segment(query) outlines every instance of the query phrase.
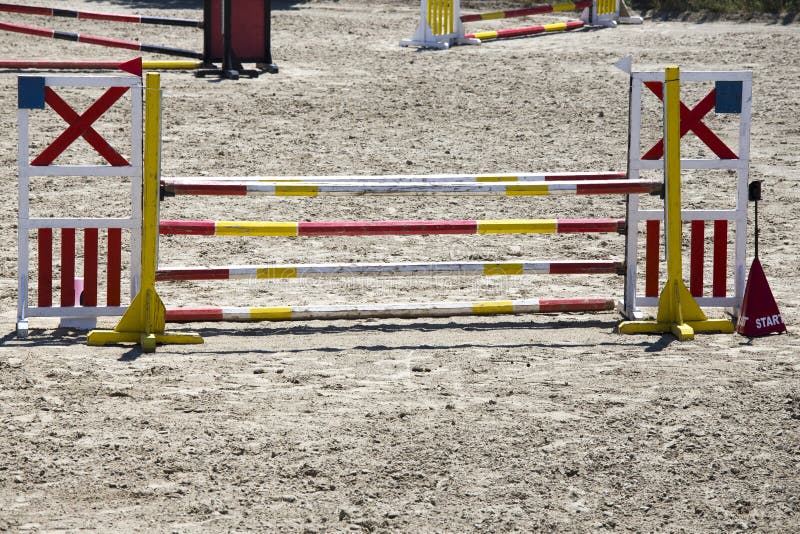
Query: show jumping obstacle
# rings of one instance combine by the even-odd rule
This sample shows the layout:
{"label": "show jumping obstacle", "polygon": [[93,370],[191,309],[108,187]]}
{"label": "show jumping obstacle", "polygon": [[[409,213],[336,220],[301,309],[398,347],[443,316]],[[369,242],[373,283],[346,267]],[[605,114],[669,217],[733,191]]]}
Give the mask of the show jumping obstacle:
{"label": "show jumping obstacle", "polygon": [[[234,79],[241,75],[256,76],[261,72],[277,72],[279,68],[272,62],[270,37],[271,15],[271,0],[237,0],[234,9],[232,0],[204,0],[204,20],[182,19],[81,11],[0,3],[0,12],[128,23],[155,24],[178,27],[193,27],[203,29],[203,41],[204,47],[202,52],[178,48],[68,32],[6,22],[0,22],[0,30],[42,37],[67,40],[116,48],[169,55],[197,60],[145,62],[145,69],[178,69],[195,70],[197,76],[216,75]],[[58,61],[0,60],[0,68],[19,69],[116,69],[120,62],[92,61]],[[242,63],[256,63],[256,69],[245,69]],[[220,69],[214,65],[219,62],[223,63]]]}
{"label": "show jumping obstacle", "polygon": [[[412,38],[401,41],[400,46],[444,49],[461,44],[478,44],[485,40],[505,39],[578,29],[587,25],[614,27],[619,23],[630,24],[642,24],[642,18],[629,16],[629,11],[623,0],[589,0],[548,5],[541,5],[518,9],[476,14],[461,15],[460,0],[421,0],[420,9],[420,22]],[[465,33],[463,23],[521,17],[549,13],[583,10],[580,19],[534,26],[469,33]]]}
{"label": "show jumping obstacle", "polygon": [[[693,339],[695,331],[713,331],[734,332],[734,323],[727,319],[709,320],[695,299],[702,291],[702,259],[704,220],[713,220],[715,224],[715,259],[723,260],[724,255],[717,251],[727,247],[726,225],[730,219],[737,223],[735,242],[735,298],[724,300],[724,287],[718,288],[718,276],[727,269],[714,266],[714,296],[732,305],[736,315],[741,307],[744,284],[744,248],[746,243],[747,199],[749,163],[749,136],[751,89],[751,73],[689,73],[682,77],[677,66],[667,68],[662,77],[638,73],[631,74],[632,92],[640,93],[644,84],[664,103],[664,137],[640,159],[638,149],[630,167],[633,177],[650,162],[650,169],[657,158],[662,158],[665,178],[665,204],[662,219],[652,219],[639,210],[636,198],[629,202],[628,217],[630,225],[644,219],[648,225],[663,219],[665,225],[667,280],[657,300],[658,312],[655,321],[625,321],[618,326],[621,333],[672,333],[680,340]],[[736,209],[688,213],[681,212],[681,169],[681,168],[737,170]],[[718,113],[740,115],[738,155],[731,150],[701,121],[712,108]],[[691,129],[719,159],[685,160],[681,158],[680,139]],[[680,101],[680,81],[714,81],[715,87],[693,110]],[[690,219],[692,228],[690,290],[684,284],[682,270],[682,222]],[[639,128],[630,145],[639,147]],[[648,278],[647,284],[654,290],[658,283]],[[633,121],[641,120],[638,112],[631,115]],[[657,249],[657,243],[648,243],[648,248]],[[679,212],[680,217],[670,216]],[[638,100],[640,94],[630,100]]]}
{"label": "show jumping obstacle", "polygon": [[[674,120],[668,121],[666,153],[671,171],[664,211],[639,209],[639,195],[663,193],[662,181],[641,179],[638,173],[663,167],[664,150],[652,149],[641,155],[641,100],[644,86],[663,99],[664,73],[631,73],[631,112],[630,179],[621,180],[618,173],[511,174],[362,177],[298,177],[162,178],[161,193],[243,195],[251,185],[266,186],[271,194],[307,196],[326,194],[476,194],[508,195],[511,190],[534,196],[560,191],[627,195],[628,205],[626,219],[567,219],[395,221],[158,221],[160,131],[158,117],[160,91],[155,74],[148,75],[148,106],[144,163],[136,170],[89,127],[118,97],[139,86],[129,78],[82,78],[20,77],[20,302],[17,322],[19,335],[27,333],[28,317],[44,316],[82,319],[126,313],[113,331],[92,331],[88,342],[97,345],[122,341],[139,343],[148,351],[158,343],[197,343],[198,336],[164,333],[165,322],[225,320],[287,320],[379,317],[416,317],[528,313],[585,312],[614,309],[616,300],[610,298],[534,299],[496,301],[243,308],[209,307],[165,309],[156,292],[154,283],[194,280],[267,279],[415,274],[471,274],[481,276],[510,276],[555,274],[622,275],[625,280],[624,314],[633,320],[641,314],[640,306],[659,306],[658,323],[625,322],[619,327],[622,332],[672,331],[681,339],[689,339],[695,330],[732,331],[730,321],[707,321],[696,304],[739,310],[745,262],[740,250],[745,239],[751,81],[750,72],[682,73],[681,81],[715,83],[713,93],[692,109],[682,105],[683,127],[679,134],[695,132],[718,158],[706,159],[675,159]],[[157,266],[157,234],[252,236],[324,236],[573,233],[604,232],[625,234],[625,260],[530,261],[399,263],[280,264],[244,266]],[[132,202],[130,219],[33,219],[27,213],[29,176],[69,175],[132,176],[132,197],[142,196],[143,202]],[[676,161],[687,168],[737,170],[737,207],[733,210],[681,210],[674,169]],[[681,256],[679,233],[682,219],[692,227],[690,290],[669,289],[679,297],[658,296],[659,244],[660,221],[667,221],[667,287],[678,287],[675,264]],[[49,104],[71,124],[66,133],[32,161],[28,152],[27,113]],[[82,116],[69,111],[51,88],[62,85],[110,86],[106,94]],[[81,133],[110,164],[105,166],[53,166],[55,159]],[[740,115],[739,144],[736,153],[721,142],[702,120],[711,109]],[[119,233],[131,228],[131,295],[136,295],[130,307],[118,306],[120,259]],[[714,221],[712,297],[703,297],[703,221]],[[98,306],[99,261],[98,232],[108,232],[107,303]],[[28,305],[30,232],[38,232],[37,306]],[[84,229],[83,292],[80,307],[75,300],[75,229]],[[61,228],[61,306],[53,306],[53,234]],[[733,279],[734,295],[724,296],[728,285],[727,222],[735,222]],[[638,283],[639,235],[645,235],[643,297]],[[132,147],[142,113],[133,111]],[[143,190],[134,183],[144,175]],[[677,108],[672,95],[666,107]],[[141,241],[132,234],[141,227]],[[736,156],[721,160],[718,154]]]}
{"label": "show jumping obstacle", "polygon": [[[690,228],[689,291],[700,306],[728,308],[737,316],[742,302],[746,278],[746,257],[748,193],[752,83],[752,72],[733,71],[729,72],[680,72],[680,83],[701,86],[713,84],[713,89],[692,108],[680,102],[680,138],[691,132],[710,150],[712,158],[678,158],[680,169],[727,171],[736,177],[730,188],[735,190],[734,207],[729,209],[681,209],[681,219]],[[633,195],[629,197],[626,217],[628,228],[626,250],[637,250],[639,230],[646,232],[644,292],[640,293],[636,286],[638,264],[627,262],[624,314],[630,318],[641,318],[640,307],[656,307],[659,302],[659,227],[666,220],[662,210],[642,209],[637,196]],[[660,140],[652,146],[642,147],[642,103],[645,90],[660,100],[664,99],[664,72],[629,72],[631,82],[628,173],[631,179],[638,179],[642,172],[661,171],[664,167],[664,141]],[[704,122],[704,117],[712,111],[716,113],[738,116],[737,151],[730,149]],[[712,281],[710,294],[704,294],[704,254],[705,230],[707,225],[712,226],[711,269]],[[733,265],[728,263],[729,224],[733,226]],[[733,294],[727,294],[727,281],[732,270]]]}

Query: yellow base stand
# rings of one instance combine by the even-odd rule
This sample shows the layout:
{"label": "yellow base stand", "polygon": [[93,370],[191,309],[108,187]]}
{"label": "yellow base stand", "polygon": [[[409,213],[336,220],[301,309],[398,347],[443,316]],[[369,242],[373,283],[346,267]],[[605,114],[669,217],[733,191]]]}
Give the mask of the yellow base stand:
{"label": "yellow base stand", "polygon": [[708,319],[689,292],[681,280],[669,281],[660,295],[657,317],[655,321],[625,321],[619,324],[618,331],[622,334],[642,334],[671,333],[680,341],[693,340],[695,332],[709,332],[734,333],[734,324],[728,319]]}
{"label": "yellow base stand", "polygon": [[198,344],[203,343],[202,337],[193,333],[171,333],[165,332],[165,308],[160,298],[153,289],[145,289],[138,294],[114,330],[93,330],[88,335],[87,344],[91,346],[101,346],[118,343],[132,343],[139,344],[144,352],[154,352],[157,344]]}

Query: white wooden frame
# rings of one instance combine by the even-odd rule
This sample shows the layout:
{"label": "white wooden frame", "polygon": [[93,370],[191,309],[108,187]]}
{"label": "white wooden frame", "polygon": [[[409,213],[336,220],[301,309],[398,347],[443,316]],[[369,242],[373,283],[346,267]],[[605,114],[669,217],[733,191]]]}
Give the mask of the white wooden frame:
{"label": "white wooden frame", "polygon": [[[27,336],[30,317],[60,317],[63,325],[83,325],[90,328],[98,316],[118,316],[124,313],[128,306],[67,307],[34,307],[29,304],[30,230],[42,228],[120,228],[130,230],[130,294],[135,295],[138,291],[141,273],[142,179],[143,173],[142,150],[142,78],[130,76],[31,76],[35,78],[44,78],[45,87],[129,87],[131,105],[130,166],[94,165],[63,165],[31,166],[30,161],[30,109],[18,108],[18,291],[17,332],[19,337]],[[31,178],[40,176],[110,176],[129,177],[131,201],[130,216],[122,218],[56,218],[30,217],[30,188]],[[109,187],[107,195],[113,194],[113,190]]]}
{"label": "white wooden frame", "polygon": [[[681,71],[681,83],[729,81],[742,82],[741,109],[739,120],[738,159],[725,160],[716,158],[704,159],[681,159],[681,169],[735,170],[737,174],[735,208],[731,210],[682,210],[682,221],[702,220],[706,221],[725,220],[734,222],[734,295],[724,297],[699,297],[695,299],[701,307],[714,307],[729,308],[733,316],[737,315],[742,303],[745,284],[749,170],[752,85],[752,72],[746,71],[712,72],[693,72]],[[658,305],[658,298],[637,295],[637,272],[639,225],[649,220],[664,220],[664,210],[640,210],[638,195],[629,195],[627,211],[628,231],[626,241],[626,264],[624,314],[631,319],[639,319],[644,315],[639,307],[654,307]],[[664,71],[651,72],[632,72],[631,77],[629,121],[629,155],[628,170],[630,179],[638,179],[642,170],[663,170],[664,160],[643,160],[641,144],[642,95],[645,82],[664,82]]]}

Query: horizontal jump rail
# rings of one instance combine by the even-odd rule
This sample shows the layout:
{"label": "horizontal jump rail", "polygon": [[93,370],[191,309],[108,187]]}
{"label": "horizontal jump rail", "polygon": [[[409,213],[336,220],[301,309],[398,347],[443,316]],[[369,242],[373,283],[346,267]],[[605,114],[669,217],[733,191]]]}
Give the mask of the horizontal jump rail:
{"label": "horizontal jump rail", "polygon": [[591,7],[593,2],[590,0],[585,1],[571,2],[552,5],[542,5],[519,9],[485,13],[464,15],[460,17],[462,22],[470,22],[510,18],[555,12],[574,11]]}
{"label": "horizontal jump rail", "polygon": [[556,23],[527,27],[478,32],[473,34],[466,34],[465,39],[477,39],[484,41],[499,39],[508,39],[533,35],[543,33],[548,33],[573,30],[581,28],[585,26],[584,22],[580,20],[572,20],[561,23]]}
{"label": "horizontal jump rail", "polygon": [[228,182],[230,181],[246,183],[255,182],[272,182],[276,183],[295,182],[333,183],[340,182],[415,182],[426,183],[449,182],[533,182],[603,180],[613,180],[626,179],[628,174],[624,171],[587,171],[583,172],[525,173],[465,174],[404,175],[363,176],[359,175],[305,176],[277,176],[205,177],[201,176],[191,177],[168,177],[162,179],[162,183]]}
{"label": "horizontal jump rail", "polygon": [[573,182],[518,183],[499,182],[495,183],[458,183],[452,182],[434,183],[396,182],[374,183],[353,182],[329,183],[292,183],[278,184],[245,182],[183,181],[174,181],[164,180],[162,189],[165,196],[184,195],[243,196],[250,194],[264,194],[274,196],[302,196],[306,197],[329,196],[374,196],[435,195],[471,195],[518,196],[632,194],[660,193],[664,183],[660,180],[620,180],[577,181]]}
{"label": "horizontal jump rail", "polygon": [[201,20],[122,14],[108,13],[44,7],[12,4],[2,2],[0,6],[0,12],[14,13],[45,16],[107,21],[127,23],[136,23],[203,28],[205,23]]}
{"label": "horizontal jump rail", "polygon": [[529,299],[498,301],[415,303],[312,306],[287,306],[252,308],[242,307],[184,308],[166,309],[166,322],[227,321],[274,321],[352,319],[371,318],[408,318],[547,313],[615,311],[617,303],[614,299],[604,298],[577,298],[575,299]]}
{"label": "horizontal jump rail", "polygon": [[381,263],[294,264],[253,266],[203,267],[172,267],[157,269],[156,281],[186,281],[252,279],[285,279],[332,276],[431,275],[458,275],[503,276],[542,274],[624,274],[624,262],[600,260],[578,261],[524,262],[450,262],[385,264]]}
{"label": "horizontal jump rail", "polygon": [[171,55],[196,59],[203,59],[203,53],[189,50],[159,45],[151,45],[133,41],[128,41],[104,37],[81,34],[5,22],[0,22],[0,31],[6,31],[35,36],[65,40],[95,45]]}
{"label": "horizontal jump rail", "polygon": [[[60,60],[0,60],[0,68],[20,70],[28,69],[47,70],[120,70],[126,62],[122,61]],[[202,67],[202,62],[198,60],[144,60],[141,67],[146,70],[194,70]]]}
{"label": "horizontal jump rail", "polygon": [[625,232],[625,219],[529,219],[525,220],[381,221],[279,222],[245,221],[199,221],[161,220],[159,229],[160,235],[244,236],[325,237],[342,236],[397,235],[493,234],[529,234]]}

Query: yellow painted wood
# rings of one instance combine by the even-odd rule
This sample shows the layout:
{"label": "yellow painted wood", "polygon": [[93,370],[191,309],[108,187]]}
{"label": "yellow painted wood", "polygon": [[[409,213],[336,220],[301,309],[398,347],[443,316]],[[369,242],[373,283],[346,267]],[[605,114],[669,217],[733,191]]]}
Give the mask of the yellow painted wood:
{"label": "yellow painted wood", "polygon": [[318,196],[318,187],[310,185],[275,185],[275,196],[303,196],[314,197]]}
{"label": "yellow painted wood", "polygon": [[534,233],[546,234],[547,233],[555,233],[557,228],[557,221],[554,219],[543,219],[541,220],[534,219],[530,220],[482,220],[478,221],[478,234],[511,234]]}
{"label": "yellow painted wood", "polygon": [[549,186],[546,184],[514,184],[506,187],[506,196],[543,196],[549,194]]}
{"label": "yellow painted wood", "polygon": [[513,313],[514,309],[513,302],[509,300],[510,301],[495,301],[477,302],[473,303],[472,308],[473,313],[477,315],[490,314],[494,314]]}
{"label": "yellow painted wood", "polygon": [[523,275],[523,264],[519,263],[507,264],[487,263],[483,265],[483,274],[486,276],[509,275]]}
{"label": "yellow painted wood", "polygon": [[557,12],[564,11],[573,11],[576,9],[574,3],[570,2],[571,3],[564,3],[556,5],[553,6],[553,11]]}
{"label": "yellow painted wood", "polygon": [[217,221],[215,224],[215,235],[224,236],[298,236],[298,222],[254,222],[232,221]]}
{"label": "yellow painted wood", "polygon": [[490,40],[495,39],[499,36],[497,31],[485,31],[483,32],[478,32],[474,34],[474,37],[481,40]]}
{"label": "yellow painted wood", "polygon": [[297,268],[292,268],[288,267],[286,268],[258,268],[256,274],[256,278],[261,279],[274,279],[297,278]]}
{"label": "yellow painted wood", "polygon": [[292,318],[292,307],[264,307],[262,308],[250,308],[250,318],[253,320],[287,320]]}
{"label": "yellow painted wood", "polygon": [[551,24],[548,24],[544,26],[545,31],[548,32],[559,31],[563,31],[567,29],[567,27],[566,23],[555,23]]}
{"label": "yellow painted wood", "polygon": [[202,64],[202,61],[186,60],[143,60],[142,65],[144,70],[194,70],[200,68]]}

